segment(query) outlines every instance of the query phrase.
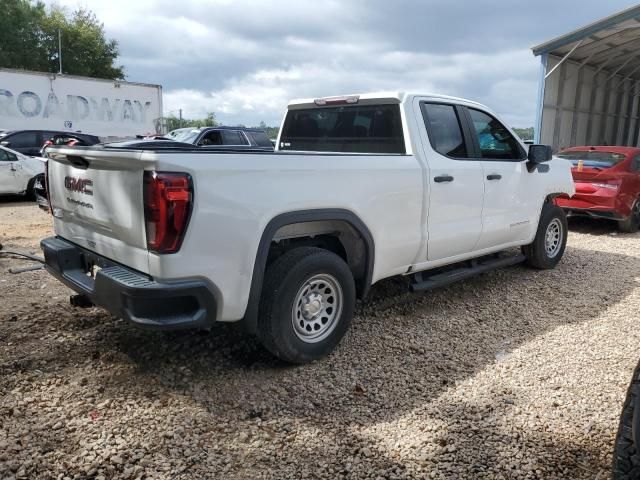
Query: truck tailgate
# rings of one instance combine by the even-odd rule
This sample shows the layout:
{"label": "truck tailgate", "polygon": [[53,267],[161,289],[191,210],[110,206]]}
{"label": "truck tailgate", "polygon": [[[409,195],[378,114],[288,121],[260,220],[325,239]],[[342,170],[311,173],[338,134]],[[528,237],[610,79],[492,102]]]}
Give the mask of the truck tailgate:
{"label": "truck tailgate", "polygon": [[142,272],[148,273],[148,253],[146,240],[144,216],[143,177],[145,167],[152,165],[140,159],[141,151],[111,151],[94,147],[80,148],[59,147],[49,150],[48,182],[55,234],[73,243]]}

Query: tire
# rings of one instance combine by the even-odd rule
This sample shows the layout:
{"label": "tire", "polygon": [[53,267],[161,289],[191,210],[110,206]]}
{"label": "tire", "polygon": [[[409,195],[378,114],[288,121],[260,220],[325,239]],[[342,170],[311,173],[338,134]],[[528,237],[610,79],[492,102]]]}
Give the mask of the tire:
{"label": "tire", "polygon": [[634,371],[631,383],[628,388],[626,397],[620,419],[619,426],[614,445],[614,452],[612,466],[612,476],[613,480],[630,480],[640,478],[640,457],[638,447],[634,442],[632,425],[635,405],[639,400],[638,395],[640,391],[640,361]]}
{"label": "tire", "polygon": [[293,364],[304,364],[325,356],[335,348],[349,328],[354,312],[356,295],[354,278],[348,266],[342,258],[329,251],[312,247],[301,247],[288,251],[276,260],[267,268],[261,296],[258,317],[258,337],[267,350],[280,359]]}
{"label": "tire", "polygon": [[35,200],[36,198],[34,187],[34,182],[35,184],[36,177],[34,177],[29,180],[27,187],[25,191],[25,198],[28,200]]}
{"label": "tire", "polygon": [[640,200],[636,200],[632,207],[631,213],[628,218],[624,220],[618,221],[618,228],[621,232],[628,233],[633,233],[637,232],[640,228]]}
{"label": "tire", "polygon": [[536,235],[533,242],[522,249],[526,257],[526,261],[529,266],[539,269],[552,269],[558,264],[562,257],[566,247],[568,228],[566,216],[563,210],[559,207],[551,203],[545,203],[542,210]]}

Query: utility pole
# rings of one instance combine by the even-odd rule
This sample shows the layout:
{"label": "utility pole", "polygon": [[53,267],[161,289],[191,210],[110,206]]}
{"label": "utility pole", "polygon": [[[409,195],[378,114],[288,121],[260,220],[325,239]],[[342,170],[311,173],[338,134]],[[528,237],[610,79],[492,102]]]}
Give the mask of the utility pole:
{"label": "utility pole", "polygon": [[59,43],[58,47],[59,47],[58,51],[59,61],[59,74],[62,74],[62,59],[61,40],[61,31],[59,28],[58,33],[58,37]]}

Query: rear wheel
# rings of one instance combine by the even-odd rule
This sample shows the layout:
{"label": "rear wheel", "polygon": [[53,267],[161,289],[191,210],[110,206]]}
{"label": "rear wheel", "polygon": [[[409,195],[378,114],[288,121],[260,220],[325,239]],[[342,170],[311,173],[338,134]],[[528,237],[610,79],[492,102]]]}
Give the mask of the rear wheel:
{"label": "rear wheel", "polygon": [[637,232],[640,228],[640,200],[636,200],[632,208],[631,213],[627,219],[618,222],[618,227],[620,231],[627,233],[633,233]]}
{"label": "rear wheel", "polygon": [[[640,391],[640,362],[636,367],[627,394],[620,418],[619,426],[615,441],[612,470],[613,470],[613,480],[628,480],[640,478],[640,452],[634,440],[633,429],[635,408],[636,404],[639,400],[638,395]],[[637,437],[640,432],[636,432]]]}
{"label": "rear wheel", "polygon": [[559,207],[550,203],[545,203],[542,210],[537,232],[533,242],[523,248],[527,263],[534,268],[543,269],[552,269],[558,264],[562,257],[566,246],[568,230],[566,216],[563,210]]}
{"label": "rear wheel", "polygon": [[344,260],[334,253],[319,248],[305,247],[294,249],[282,255],[267,269],[261,298],[258,321],[258,336],[263,344],[272,354],[289,363],[302,364],[325,356],[335,348],[350,326],[355,306],[355,283],[351,272]]}

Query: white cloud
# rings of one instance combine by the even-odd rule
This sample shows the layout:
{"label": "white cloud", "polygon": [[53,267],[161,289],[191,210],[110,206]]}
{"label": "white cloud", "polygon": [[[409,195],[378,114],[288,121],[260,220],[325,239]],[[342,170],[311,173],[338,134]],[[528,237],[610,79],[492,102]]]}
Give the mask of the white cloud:
{"label": "white cloud", "polygon": [[481,2],[452,2],[448,0],[328,0],[324,1],[252,0],[109,0],[51,0],[72,10],[80,6],[87,6],[104,22],[107,35],[118,40],[128,80],[163,84],[165,113],[182,108],[186,117],[200,117],[212,110],[225,123],[254,125],[263,120],[271,124],[278,124],[288,99],[377,90],[403,90],[432,91],[470,98],[487,104],[502,115],[512,126],[530,126],[534,123],[538,75],[538,63],[529,50],[530,46],[625,6],[628,0],[616,0],[590,4],[588,9],[578,0],[559,3],[555,0],[521,1],[506,6],[502,0],[488,0]]}
{"label": "white cloud", "polygon": [[[439,56],[406,52],[389,52],[379,57],[364,57],[352,62],[348,56],[339,55],[329,64],[305,63],[283,68],[265,69],[227,80],[221,88],[206,91],[183,89],[165,91],[165,110],[175,112],[182,107],[184,117],[201,117],[211,110],[217,113],[219,119],[231,124],[241,123],[254,125],[263,120],[271,124],[278,123],[289,99],[384,90],[394,90],[442,93],[460,96],[470,96],[475,100],[486,103],[503,115],[513,125],[531,125],[535,110],[537,66],[528,51],[512,51],[489,56],[474,54]],[[496,73],[503,71],[506,66],[511,70],[511,77],[496,80]]]}

